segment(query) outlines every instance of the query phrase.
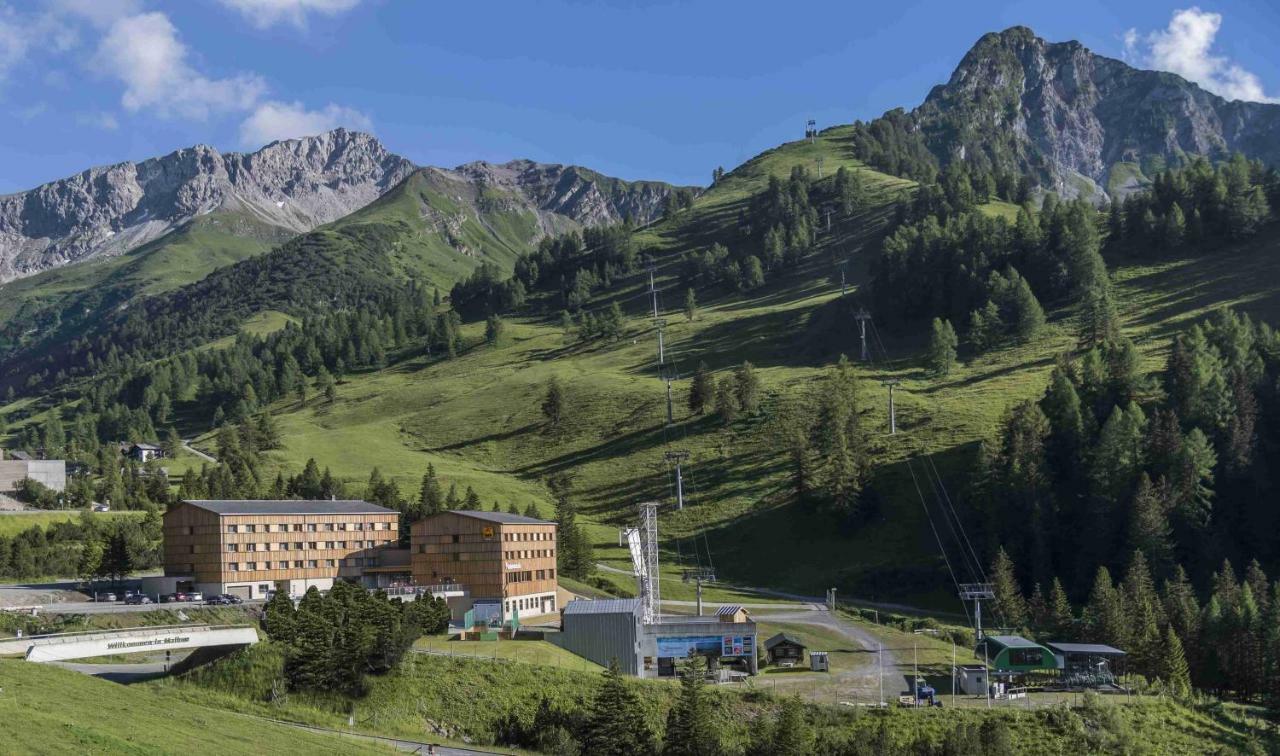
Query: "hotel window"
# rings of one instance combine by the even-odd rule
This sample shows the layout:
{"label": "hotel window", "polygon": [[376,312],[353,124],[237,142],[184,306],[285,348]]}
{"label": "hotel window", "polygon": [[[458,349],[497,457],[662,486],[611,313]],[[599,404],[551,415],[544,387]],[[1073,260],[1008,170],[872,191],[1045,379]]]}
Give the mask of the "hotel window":
{"label": "hotel window", "polygon": [[337,567],[337,560],[332,559],[328,559],[326,562],[326,567],[333,568]]}
{"label": "hotel window", "polygon": [[185,530],[187,535],[194,535],[194,527],[190,526],[189,526],[185,528]]}
{"label": "hotel window", "polygon": [[318,561],[316,560],[308,560],[307,564],[308,568],[314,568],[318,567]]}
{"label": "hotel window", "polygon": [[277,528],[277,532],[288,532],[290,526],[286,523],[280,523]]}
{"label": "hotel window", "polygon": [[246,524],[244,532],[251,533],[256,533],[256,526],[253,524]]}
{"label": "hotel window", "polygon": [[307,550],[316,550],[318,547],[318,542],[307,542]]}
{"label": "hotel window", "polygon": [[336,548],[339,549],[345,549],[346,547],[346,542],[344,541],[340,541],[336,542]]}
{"label": "hotel window", "polygon": [[317,532],[317,523],[307,523],[307,532]]}
{"label": "hotel window", "polygon": [[331,523],[325,523],[325,528],[323,528],[327,531],[334,531],[335,527],[334,523],[330,522]]}
{"label": "hotel window", "polygon": [[303,542],[293,542],[293,550],[303,550],[304,546]]}
{"label": "hotel window", "polygon": [[227,543],[227,552],[238,552],[239,548],[239,545],[235,543]]}
{"label": "hotel window", "polygon": [[346,531],[348,528],[347,523],[341,522],[337,524],[338,531]]}
{"label": "hotel window", "polygon": [[257,562],[246,562],[246,570],[252,571],[257,569]]}
{"label": "hotel window", "polygon": [[328,542],[323,542],[322,547],[323,549],[327,550],[331,550],[333,547],[333,542],[330,542],[326,541]]}
{"label": "hotel window", "polygon": [[229,571],[235,572],[239,570],[239,563],[233,562],[228,564]]}
{"label": "hotel window", "polygon": [[238,532],[238,526],[233,524],[227,526],[227,532],[233,534]]}
{"label": "hotel window", "polygon": [[292,527],[292,532],[301,532],[303,529],[303,525],[300,523],[294,523]]}
{"label": "hotel window", "polygon": [[304,563],[300,560],[295,560],[293,563],[293,568],[298,569],[302,568],[303,564]]}
{"label": "hotel window", "polygon": [[355,530],[359,531],[363,531],[364,529],[364,523],[355,523]]}

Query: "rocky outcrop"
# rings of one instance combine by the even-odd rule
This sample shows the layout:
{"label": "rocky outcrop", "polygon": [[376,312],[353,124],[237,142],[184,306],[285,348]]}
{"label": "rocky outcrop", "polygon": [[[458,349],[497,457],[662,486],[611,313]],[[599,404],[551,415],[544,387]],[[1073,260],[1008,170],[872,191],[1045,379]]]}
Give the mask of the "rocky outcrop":
{"label": "rocky outcrop", "polygon": [[412,162],[388,152],[378,140],[366,134],[339,129],[318,136],[272,143],[256,152],[223,154],[204,144],[138,163],[129,162],[94,169],[20,193],[0,197],[0,282],[99,255],[121,254],[166,234],[198,216],[222,210],[241,213],[263,223],[298,233],[339,218],[367,204],[414,170]]}
{"label": "rocky outcrop", "polygon": [[[97,168],[17,194],[0,197],[0,283],[97,256],[122,254],[162,237],[198,217],[216,212],[251,221],[240,225],[298,233],[341,218],[369,204],[417,169],[409,160],[388,151],[374,136],[339,129],[317,136],[272,143],[253,153],[222,153],[204,144],[146,161]],[[515,161],[501,165],[474,162],[452,170],[432,169],[461,182],[498,189],[497,196],[516,195],[520,204],[537,210],[545,232],[616,222],[628,217],[641,224],[657,217],[672,186],[656,182],[627,182],[578,167]],[[485,192],[467,192],[482,200]]]}
{"label": "rocky outcrop", "polygon": [[[963,59],[946,84],[934,88],[922,105],[911,114],[931,150],[945,163],[962,154],[968,161],[1002,170],[1037,175],[1045,186],[1067,196],[1104,195],[1117,163],[1146,168],[1196,155],[1219,159],[1237,151],[1273,164],[1280,163],[1280,105],[1225,100],[1174,74],[1136,69],[1121,61],[1094,54],[1078,42],[1048,43],[1023,26],[983,36]],[[1116,181],[1116,190],[1133,182]]]}

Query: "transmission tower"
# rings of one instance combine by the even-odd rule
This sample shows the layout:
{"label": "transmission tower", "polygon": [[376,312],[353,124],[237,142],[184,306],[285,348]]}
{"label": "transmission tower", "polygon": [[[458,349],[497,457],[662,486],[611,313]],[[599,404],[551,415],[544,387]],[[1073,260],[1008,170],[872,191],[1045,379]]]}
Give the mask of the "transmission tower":
{"label": "transmission tower", "polygon": [[657,511],[658,505],[655,501],[639,504],[640,522],[639,534],[644,566],[644,575],[638,575],[641,580],[641,594],[643,605],[644,623],[651,624],[657,622],[660,616],[660,598],[658,548],[658,524]]}
{"label": "transmission tower", "polygon": [[673,398],[673,377],[669,375],[665,378],[666,386],[666,399],[667,425],[674,425]]}
{"label": "transmission tower", "polygon": [[647,263],[647,270],[649,277],[649,290],[651,295],[653,316],[654,320],[658,318],[658,305],[657,290],[655,286],[655,275],[656,267],[651,257]]}
{"label": "transmission tower", "polygon": [[882,380],[881,385],[888,387],[889,428],[890,435],[896,434],[896,417],[894,397],[894,391],[896,386],[900,384],[900,380],[895,378]]}
{"label": "transmission tower", "polygon": [[822,170],[823,158],[820,156],[816,158],[818,179],[821,179],[823,175]]}
{"label": "transmission tower", "polygon": [[805,134],[806,138],[811,142],[815,141],[817,132],[815,119],[809,119],[807,122]]}

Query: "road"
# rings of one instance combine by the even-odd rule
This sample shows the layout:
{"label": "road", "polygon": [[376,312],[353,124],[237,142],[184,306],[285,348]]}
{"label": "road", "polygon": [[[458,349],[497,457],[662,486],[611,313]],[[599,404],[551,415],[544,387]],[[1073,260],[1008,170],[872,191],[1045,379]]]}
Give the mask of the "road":
{"label": "road", "polygon": [[216,458],[191,446],[191,439],[184,439],[182,442],[183,449],[203,460],[213,464],[217,463]]}
{"label": "road", "polygon": [[[830,630],[857,645],[865,655],[855,669],[835,673],[838,684],[842,687],[858,689],[859,697],[877,697],[881,688],[880,674],[884,673],[883,688],[886,699],[895,696],[906,684],[905,678],[900,678],[898,659],[890,650],[881,648],[881,643],[869,632],[856,624],[828,611],[819,605],[818,609],[788,610],[756,613],[755,619],[762,621],[810,625]],[[778,679],[785,683],[787,679],[783,676]]]}

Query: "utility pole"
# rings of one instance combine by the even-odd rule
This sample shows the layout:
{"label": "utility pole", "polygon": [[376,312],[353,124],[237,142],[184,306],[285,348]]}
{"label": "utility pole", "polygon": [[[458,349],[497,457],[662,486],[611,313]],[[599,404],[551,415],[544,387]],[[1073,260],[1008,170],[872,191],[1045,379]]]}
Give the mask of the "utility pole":
{"label": "utility pole", "polygon": [[878,642],[878,671],[880,706],[884,707],[885,703],[884,694],[883,657],[883,644]]}
{"label": "utility pole", "polygon": [[[826,211],[826,228],[827,232],[831,232],[831,211],[829,207]],[[819,159],[819,166],[821,165],[821,161]]]}
{"label": "utility pole", "polygon": [[822,173],[822,168],[823,158],[820,156],[816,158],[818,178],[821,179],[823,174]]}
{"label": "utility pole", "polygon": [[674,425],[673,404],[672,378],[668,377],[665,379],[666,383],[666,398],[667,420],[668,425]]}
{"label": "utility pole", "polygon": [[840,272],[841,292],[841,297],[844,297],[846,293],[846,268],[847,260],[842,259],[838,264]]}
{"label": "utility pole", "polygon": [[652,299],[653,318],[658,319],[658,310],[657,291],[655,285],[655,273],[656,267],[651,258],[647,264],[647,270],[649,277],[649,289]]}
{"label": "utility pole", "polygon": [[716,583],[716,576],[713,568],[707,567],[699,567],[684,570],[683,579],[685,583],[694,582],[696,587],[696,613],[699,617],[703,616],[703,583]]}
{"label": "utility pole", "polygon": [[667,324],[665,319],[658,318],[654,321],[657,329],[658,341],[659,371],[662,371],[665,365],[664,334],[663,330]]}
{"label": "utility pole", "polygon": [[674,461],[676,472],[677,510],[683,510],[682,462],[690,457],[690,452],[681,450],[679,451],[667,451],[664,456],[669,463]]}
{"label": "utility pole", "polygon": [[894,396],[895,387],[900,384],[900,380],[895,378],[883,380],[881,386],[888,386],[889,428],[890,435],[896,435],[896,418]]}
{"label": "utility pole", "polygon": [[[866,331],[866,325],[871,316],[864,308],[860,308],[855,317],[859,324],[861,343],[861,360],[865,363],[870,361]],[[842,294],[844,279],[842,266]]]}
{"label": "utility pole", "polygon": [[816,119],[809,119],[807,122],[805,136],[811,143],[815,141],[817,132],[816,127]]}

